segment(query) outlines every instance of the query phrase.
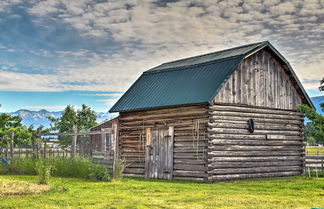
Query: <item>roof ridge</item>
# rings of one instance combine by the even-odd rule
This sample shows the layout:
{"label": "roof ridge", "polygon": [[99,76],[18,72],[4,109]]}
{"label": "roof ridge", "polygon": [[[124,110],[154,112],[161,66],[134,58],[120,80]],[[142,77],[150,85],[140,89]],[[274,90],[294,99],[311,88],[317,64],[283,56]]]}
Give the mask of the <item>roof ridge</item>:
{"label": "roof ridge", "polygon": [[[270,42],[266,41],[261,41],[263,42],[259,42],[243,45],[218,51],[207,53],[205,54],[188,57],[163,63],[157,66],[146,71],[144,72],[150,72],[164,70],[171,68],[177,68],[175,67],[167,67],[160,69],[157,68],[161,68],[164,65],[176,64],[177,63],[190,60],[193,59],[197,59],[208,56],[216,54],[221,54],[225,52],[237,49],[249,47],[255,45],[255,48],[260,46],[264,44],[268,44]],[[177,67],[189,66],[193,66],[191,65],[206,63],[204,62],[200,62],[202,63],[198,63],[187,65],[179,66]],[[240,53],[242,54],[235,55],[233,56],[238,56],[247,53]],[[222,58],[218,60],[225,59],[223,58]],[[158,69],[159,70],[154,70],[157,69]],[[213,59],[212,61],[214,61]],[[209,62],[208,60],[207,62]]]}
{"label": "roof ridge", "polygon": [[227,60],[235,59],[240,57],[244,55],[241,54],[240,55],[230,56],[232,57],[227,57],[210,61],[199,63],[197,63],[189,65],[181,66],[166,68],[158,70],[148,71],[144,71],[143,74],[152,74],[156,73],[167,72],[177,70],[185,70],[189,68],[191,68],[197,66],[202,66],[214,63],[221,62]]}

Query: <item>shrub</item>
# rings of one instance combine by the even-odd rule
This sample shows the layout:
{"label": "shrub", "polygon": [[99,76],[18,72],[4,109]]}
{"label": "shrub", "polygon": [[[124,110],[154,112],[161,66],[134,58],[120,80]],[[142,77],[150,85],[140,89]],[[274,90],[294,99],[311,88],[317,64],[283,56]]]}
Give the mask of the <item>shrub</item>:
{"label": "shrub", "polygon": [[38,178],[38,183],[41,184],[48,184],[51,174],[53,166],[51,165],[50,161],[46,161],[46,160],[41,159],[36,162],[35,170],[37,174]]}
{"label": "shrub", "polygon": [[94,180],[99,181],[110,181],[110,176],[106,168],[100,165],[93,163],[90,159],[77,157],[75,158],[70,158],[54,157],[52,158],[43,159],[23,158],[16,158],[6,165],[7,164],[0,163],[0,174],[5,174],[9,173],[12,174],[39,175],[39,183],[46,183],[51,175],[54,176],[67,177],[82,178]]}
{"label": "shrub", "polygon": [[125,164],[123,160],[119,159],[116,159],[115,161],[113,173],[113,178],[116,179],[121,179],[123,175],[123,172],[125,168]]}
{"label": "shrub", "polygon": [[34,160],[30,158],[13,158],[8,165],[8,172],[12,174],[18,174],[31,175],[35,175],[36,173],[34,167],[35,169],[35,164],[36,164],[35,160]]}
{"label": "shrub", "polygon": [[95,181],[108,181],[110,180],[110,176],[107,169],[103,166],[98,164],[94,164],[93,162],[89,168],[89,179]]}
{"label": "shrub", "polygon": [[71,177],[84,178],[88,178],[89,176],[89,167],[90,167],[92,163],[89,159],[85,158],[76,157],[74,158],[51,158],[52,163],[55,167],[55,169],[53,172],[53,176]]}

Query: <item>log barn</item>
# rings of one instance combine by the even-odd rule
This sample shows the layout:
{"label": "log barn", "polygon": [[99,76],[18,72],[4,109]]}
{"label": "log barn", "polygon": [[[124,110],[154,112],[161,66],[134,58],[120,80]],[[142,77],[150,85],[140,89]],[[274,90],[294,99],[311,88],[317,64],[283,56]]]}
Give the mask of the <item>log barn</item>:
{"label": "log barn", "polygon": [[176,179],[186,179],[211,182],[244,178],[267,177],[299,175],[303,172],[305,148],[303,141],[303,115],[296,111],[297,105],[306,104],[313,107],[312,103],[289,63],[268,41],[251,44],[216,52],[165,63],[144,72],[116,103],[109,112],[119,112],[119,157],[125,160],[127,167],[124,172],[126,176],[137,176],[149,178]]}

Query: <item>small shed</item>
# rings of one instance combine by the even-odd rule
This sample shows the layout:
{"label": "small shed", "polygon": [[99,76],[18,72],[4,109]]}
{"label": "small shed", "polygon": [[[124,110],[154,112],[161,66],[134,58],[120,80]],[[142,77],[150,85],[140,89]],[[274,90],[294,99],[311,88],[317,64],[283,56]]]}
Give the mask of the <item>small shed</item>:
{"label": "small shed", "polygon": [[112,129],[112,133],[105,134],[99,135],[101,134],[92,135],[90,136],[91,150],[92,153],[100,152],[103,153],[110,155],[116,150],[116,146],[118,133],[118,117],[115,117],[115,118],[105,121],[91,128],[90,131],[104,131]]}
{"label": "small shed", "polygon": [[268,41],[242,46],[208,54],[188,58],[166,63],[144,72],[110,110],[110,112],[119,112],[119,155],[126,163],[125,175],[151,178],[176,179],[188,179],[212,182],[222,180],[245,178],[299,175],[303,172],[305,149],[303,141],[304,136],[303,127],[303,115],[296,111],[297,104],[306,104],[313,107],[312,103],[289,63]]}

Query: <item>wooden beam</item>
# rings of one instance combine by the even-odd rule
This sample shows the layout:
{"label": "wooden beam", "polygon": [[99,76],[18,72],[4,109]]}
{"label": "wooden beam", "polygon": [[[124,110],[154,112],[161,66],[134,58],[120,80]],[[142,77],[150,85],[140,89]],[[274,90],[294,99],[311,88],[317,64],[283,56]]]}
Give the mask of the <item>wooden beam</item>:
{"label": "wooden beam", "polygon": [[76,155],[76,149],[77,135],[77,126],[75,125],[73,125],[73,132],[74,134],[72,138],[72,152],[71,154],[73,154],[70,156],[75,157]]}
{"label": "wooden beam", "polygon": [[112,133],[112,129],[108,129],[110,130],[100,131],[95,131],[87,132],[71,133],[41,133],[36,135],[39,136],[70,136],[79,135],[77,136],[82,135],[100,135],[104,133],[105,134]]}

